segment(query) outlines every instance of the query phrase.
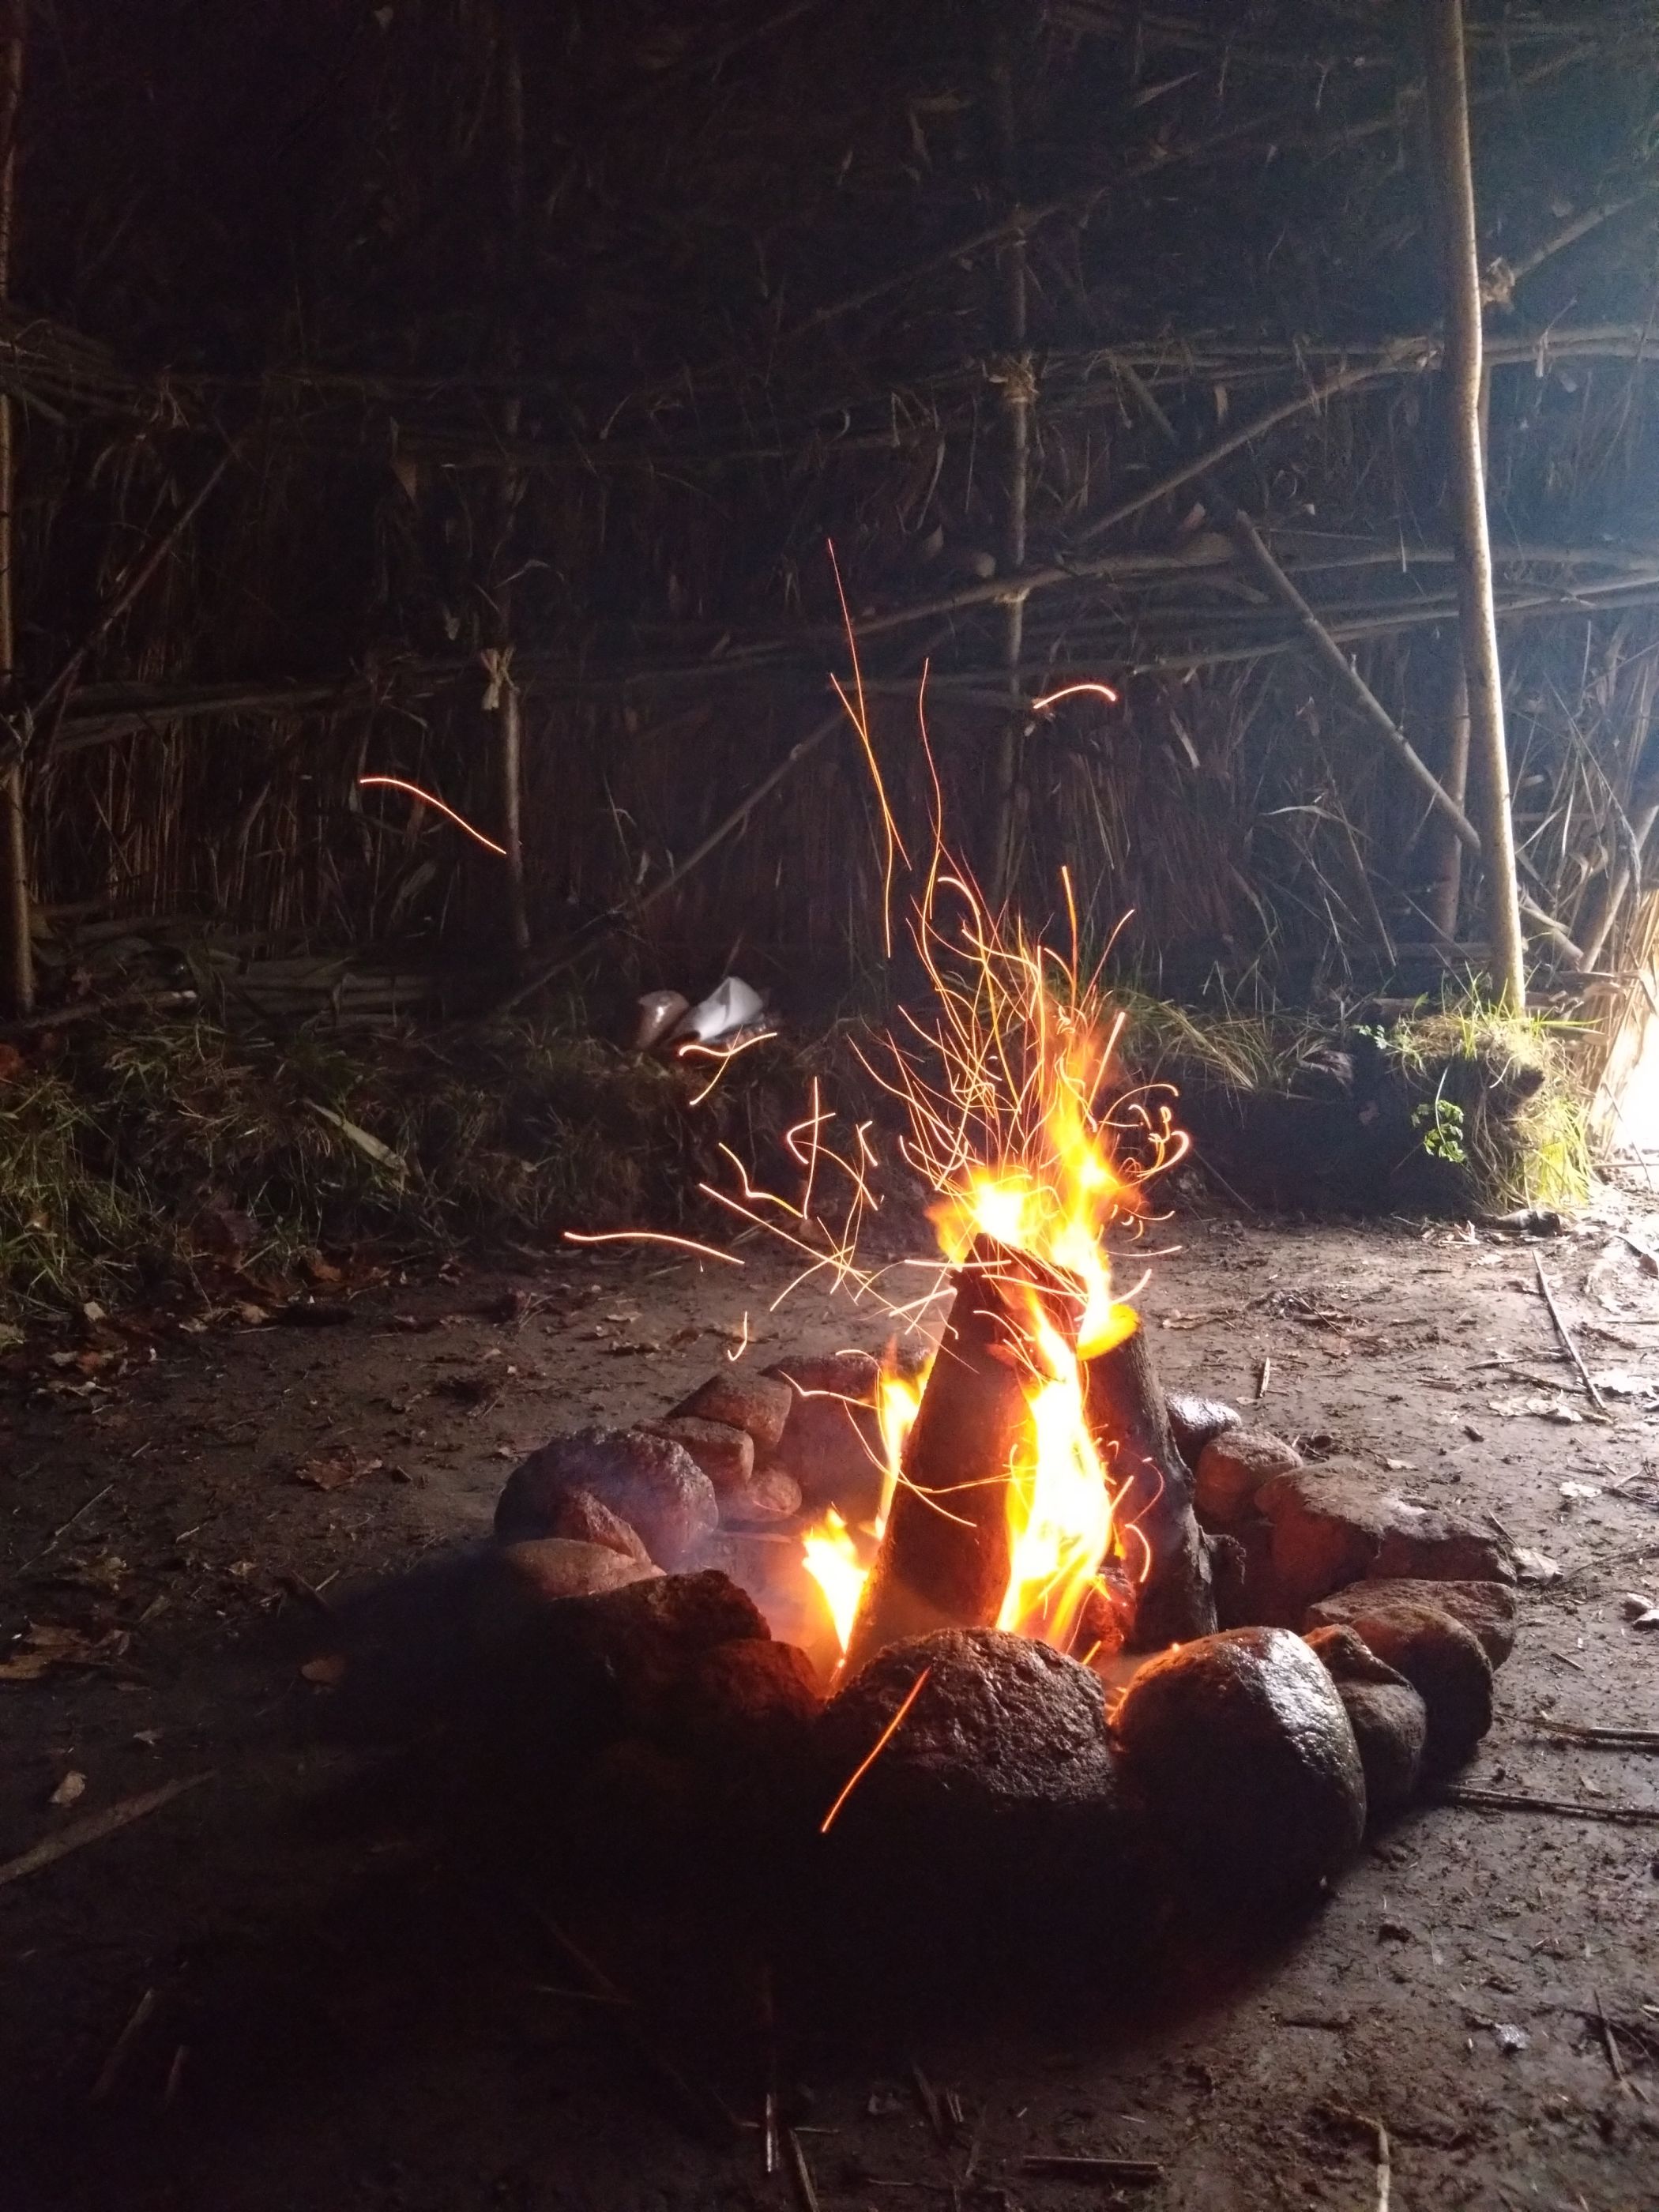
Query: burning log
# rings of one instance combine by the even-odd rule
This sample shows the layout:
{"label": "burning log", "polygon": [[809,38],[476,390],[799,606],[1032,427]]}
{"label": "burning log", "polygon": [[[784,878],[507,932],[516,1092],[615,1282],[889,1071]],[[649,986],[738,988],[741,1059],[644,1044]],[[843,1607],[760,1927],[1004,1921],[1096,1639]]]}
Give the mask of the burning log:
{"label": "burning log", "polygon": [[1164,1394],[1158,1384],[1146,1331],[1138,1325],[1122,1340],[1089,1360],[1084,1372],[1089,1424],[1116,1496],[1114,1519],[1121,1547],[1134,1573],[1143,1543],[1148,1554],[1124,1641],[1130,1649],[1151,1650],[1212,1633],[1217,1624],[1207,1549],[1193,1511],[1193,1480],[1176,1446]]}
{"label": "burning log", "polygon": [[877,1653],[894,1643],[946,1627],[994,1627],[1007,1589],[1011,1557],[1006,1494],[1010,1471],[1030,1419],[1018,1364],[1011,1346],[1011,1320],[991,1259],[977,1246],[969,1263],[956,1273],[954,1301],[934,1364],[902,1454],[902,1477],[894,1494],[885,1532],[862,1595],[845,1656],[848,1680]]}

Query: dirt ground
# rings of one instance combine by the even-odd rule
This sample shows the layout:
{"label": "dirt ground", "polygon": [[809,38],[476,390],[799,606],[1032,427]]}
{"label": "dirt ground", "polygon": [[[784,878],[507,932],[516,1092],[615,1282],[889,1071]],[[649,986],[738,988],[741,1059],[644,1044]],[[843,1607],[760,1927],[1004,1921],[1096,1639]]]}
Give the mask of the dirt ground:
{"label": "dirt ground", "polygon": [[[1640,1752],[1581,1747],[1539,1731],[1535,1717],[1659,1728],[1659,1636],[1626,1625],[1623,1595],[1659,1595],[1659,1281],[1612,1227],[1659,1244],[1659,1199],[1607,1191],[1568,1235],[1539,1243],[1398,1220],[1362,1226],[1181,1216],[1163,1226],[1145,1306],[1166,1380],[1251,1402],[1281,1431],[1361,1456],[1414,1497],[1484,1511],[1561,1573],[1523,1591],[1522,1642],[1499,1680],[1499,1720],[1466,1781],[1584,1807],[1581,1814],[1423,1807],[1371,1844],[1336,1895],[1291,1938],[1207,1990],[1072,1992],[1060,2015],[986,1996],[945,2018],[778,2019],[785,2095],[810,2172],[767,2174],[755,2126],[700,2132],[631,2027],[751,2123],[759,2099],[726,1991],[688,1990],[653,1934],[487,1874],[395,1785],[396,1729],[348,1714],[341,1594],[389,1578],[410,1618],[442,1615],[446,1565],[483,1536],[508,1466],[558,1426],[660,1410],[750,1328],[756,1358],[875,1338],[879,1331],[805,1292],[773,1313],[781,1269],[750,1247],[743,1271],[615,1248],[512,1277],[455,1273],[364,1289],[342,1324],[70,1330],[12,1352],[3,1440],[4,1630],[36,1625],[0,1674],[0,1858],[9,1858],[144,1790],[205,1777],[177,1799],[0,1888],[0,2203],[113,2212],[715,2212],[715,2208],[968,2206],[1055,2212],[1131,2199],[1154,2212],[1253,2212],[1279,2205],[1648,2212],[1659,2204],[1659,1764]],[[1163,2176],[1117,2198],[1101,2180],[1027,2172],[1029,2157],[1090,2152],[1155,2160]],[[1608,1422],[1593,1418],[1538,1295],[1539,1255],[1593,1370],[1611,1375]],[[637,2001],[606,2005],[546,1929],[552,1917]],[[1590,1817],[1642,1807],[1647,1825]]]}

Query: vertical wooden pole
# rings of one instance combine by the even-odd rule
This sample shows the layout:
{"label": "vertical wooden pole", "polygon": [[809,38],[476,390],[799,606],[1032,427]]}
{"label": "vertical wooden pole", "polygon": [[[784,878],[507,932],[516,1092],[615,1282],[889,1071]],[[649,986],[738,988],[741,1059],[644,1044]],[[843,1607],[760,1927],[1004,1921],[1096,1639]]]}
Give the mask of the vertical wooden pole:
{"label": "vertical wooden pole", "polygon": [[[1427,899],[1428,917],[1443,940],[1456,941],[1461,904],[1463,847],[1448,823],[1436,817],[1433,821],[1433,871]],[[1470,715],[1468,679],[1462,659],[1461,628],[1448,707],[1446,745],[1440,781],[1454,801],[1467,811],[1470,746]],[[1480,404],[1483,469],[1489,452],[1491,369],[1483,367]]]}
{"label": "vertical wooden pole", "polygon": [[[30,1013],[35,1002],[25,770],[20,763],[0,778],[0,926],[4,939],[3,989],[9,1011],[17,1017]],[[0,20],[0,302],[9,299],[15,208],[18,125],[24,65],[27,0],[5,0]],[[10,702],[15,686],[15,640],[14,592],[14,416],[10,396],[0,392],[0,698]]]}
{"label": "vertical wooden pole", "polygon": [[1446,380],[1450,422],[1453,518],[1462,651],[1468,690],[1471,757],[1478,766],[1484,813],[1481,830],[1494,986],[1502,999],[1517,1012],[1525,1006],[1524,964],[1481,439],[1482,310],[1469,128],[1462,0],[1423,0],[1431,145],[1441,206],[1447,313]]}
{"label": "vertical wooden pole", "polygon": [[[999,319],[1002,357],[998,374],[1007,438],[1007,474],[1002,564],[1005,574],[1017,577],[1026,562],[1031,430],[1036,390],[1034,364],[1028,346],[1027,244],[1023,231],[1012,237],[999,258],[1001,289]],[[1010,706],[999,733],[994,764],[992,813],[990,890],[994,906],[1001,907],[1012,897],[1018,872],[1022,757],[1025,716],[1020,699],[1025,597],[1022,592],[1004,604],[1003,657]],[[1012,58],[1006,25],[999,21],[993,31],[991,75],[1001,186],[1010,209],[1018,204],[1018,171]]]}
{"label": "vertical wooden pole", "polygon": [[[514,966],[521,969],[531,946],[522,834],[523,748],[523,697],[511,671],[513,589],[511,567],[514,517],[524,490],[523,472],[508,464],[501,475],[496,569],[494,593],[498,646],[501,654],[497,733],[507,933]],[[503,160],[505,313],[502,357],[510,376],[522,368],[523,344],[521,325],[526,208],[526,124],[521,55],[510,0],[504,0],[499,17]],[[522,412],[520,395],[511,392],[502,405],[501,425],[505,438],[516,438]]]}

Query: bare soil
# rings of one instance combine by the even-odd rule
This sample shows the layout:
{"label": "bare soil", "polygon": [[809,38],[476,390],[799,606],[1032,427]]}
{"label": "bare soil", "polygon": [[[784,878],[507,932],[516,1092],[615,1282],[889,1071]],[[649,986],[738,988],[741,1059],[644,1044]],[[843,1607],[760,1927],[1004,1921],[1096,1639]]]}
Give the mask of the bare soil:
{"label": "bare soil", "polygon": [[[1643,2212],[1659,2205],[1659,1761],[1541,1734],[1535,1717],[1659,1728],[1659,1636],[1626,1625],[1621,1595],[1659,1595],[1659,1284],[1611,1226],[1659,1243],[1659,1200],[1609,1192],[1569,1235],[1540,1243],[1397,1220],[1361,1226],[1188,1217],[1164,1225],[1145,1305],[1166,1381],[1232,1397],[1286,1433],[1358,1456],[1413,1496],[1486,1512],[1563,1571],[1523,1593],[1522,1642],[1499,1679],[1499,1719],[1466,1782],[1584,1807],[1571,1814],[1423,1807],[1372,1844],[1337,1894],[1294,1934],[1208,1980],[1142,1991],[1105,1968],[1047,2007],[990,1990],[942,2018],[871,2002],[804,2018],[778,1995],[779,2085],[807,2169],[766,2173],[759,2130],[710,2124],[704,2084],[750,2124],[761,2106],[754,1961],[672,1944],[653,1912],[515,1881],[401,1779],[412,1699],[377,1713],[330,1676],[355,1614],[344,1594],[378,1583],[382,1638],[441,1668],[453,1561],[482,1539],[510,1464],[556,1427],[659,1411],[750,1331],[755,1358],[879,1337],[859,1316],[804,1291],[772,1312],[785,1272],[750,1247],[743,1270],[615,1249],[516,1277],[452,1274],[364,1290],[338,1327],[143,1328],[58,1336],[17,1352],[3,1424],[4,1624],[76,1631],[70,1659],[33,1681],[0,1679],[0,1859],[166,1781],[210,1778],[124,1829],[0,1888],[4,2205],[143,2212],[461,2212],[461,2208],[669,2212],[773,2205],[1076,2208],[1118,2202],[1109,2181],[1027,2172],[1027,2158],[1094,2153],[1157,2161],[1163,2175],[1120,2201],[1198,2212],[1305,2204]],[[1538,1252],[1591,1369],[1620,1375],[1610,1422],[1592,1419],[1536,1288]],[[609,2005],[547,1926],[550,1917],[635,2001]],[[1617,1806],[1646,1808],[1649,1826],[1590,1818]],[[1379,2123],[1389,2143],[1391,2195],[1378,2182]]]}

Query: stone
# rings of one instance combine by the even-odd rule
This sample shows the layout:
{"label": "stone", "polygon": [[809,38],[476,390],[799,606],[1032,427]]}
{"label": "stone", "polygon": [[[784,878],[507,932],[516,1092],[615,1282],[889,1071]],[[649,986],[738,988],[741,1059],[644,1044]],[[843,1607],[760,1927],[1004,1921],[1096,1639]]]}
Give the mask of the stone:
{"label": "stone", "polygon": [[1205,1540],[1210,1547],[1218,1624],[1222,1628],[1256,1626],[1300,1626],[1303,1607],[1287,1602],[1280,1589],[1273,1566],[1273,1533],[1270,1524],[1255,1516],[1246,1516],[1224,1531],[1207,1532]]}
{"label": "stone", "polygon": [[1146,1663],[1130,1682],[1113,1716],[1112,1732],[1127,1778],[1140,1794],[1170,1867],[1187,1877],[1202,1902],[1245,1913],[1281,1908],[1304,1899],[1341,1870],[1360,1844],[1367,1812],[1363,1768],[1352,1728],[1331,1675],[1299,1636],[1272,1626],[1231,1630],[1176,1647]]}
{"label": "stone", "polygon": [[765,1525],[792,1518],[802,1510],[801,1487],[793,1477],[779,1467],[762,1468],[743,1489],[726,1494],[721,1500],[723,1519],[729,1523],[740,1526]]}
{"label": "stone", "polygon": [[578,1487],[565,1493],[555,1504],[552,1515],[552,1535],[606,1547],[641,1564],[650,1565],[649,1553],[636,1530],[592,1492]]}
{"label": "stone", "polygon": [[1195,1469],[1199,1455],[1206,1445],[1225,1431],[1243,1426],[1243,1415],[1226,1402],[1189,1393],[1167,1392],[1165,1401],[1171,1431],[1180,1455],[1188,1467]]}
{"label": "stone", "polygon": [[1493,1669],[1474,1632],[1437,1607],[1397,1601],[1368,1609],[1357,1601],[1347,1609],[1345,1623],[1379,1659],[1416,1688],[1427,1711],[1425,1771],[1443,1771],[1464,1764],[1492,1723]]}
{"label": "stone", "polygon": [[1241,1426],[1226,1428],[1211,1438],[1199,1452],[1194,1466],[1194,1505],[1206,1520],[1229,1525],[1250,1509],[1264,1483],[1303,1466],[1300,1454],[1289,1443],[1267,1431]]}
{"label": "stone", "polygon": [[729,1423],[689,1416],[678,1416],[640,1425],[647,1433],[666,1437],[681,1444],[708,1477],[718,1495],[741,1490],[749,1483],[755,1468],[755,1443],[747,1431]]}
{"label": "stone", "polygon": [[750,1638],[720,1643],[699,1654],[681,1677],[668,1710],[674,1743],[704,1748],[713,1756],[757,1757],[774,1751],[780,1758],[792,1757],[824,1703],[816,1672],[805,1653],[787,1643]]}
{"label": "stone", "polygon": [[847,1351],[814,1357],[803,1356],[776,1362],[765,1374],[784,1381],[792,1390],[792,1407],[775,1453],[776,1462],[799,1484],[805,1500],[821,1509],[833,1504],[851,1524],[868,1520],[878,1509],[884,1479],[883,1447],[876,1406],[880,1364],[867,1352]]}
{"label": "stone", "polygon": [[1255,1492],[1255,1504],[1273,1525],[1273,1568],[1285,1597],[1305,1607],[1350,1583],[1370,1577],[1510,1582],[1515,1572],[1509,1548],[1488,1527],[1454,1512],[1416,1505],[1387,1489],[1386,1480],[1350,1462],[1333,1462],[1273,1476]]}
{"label": "stone", "polygon": [[1379,1660],[1350,1627],[1333,1626],[1313,1628],[1304,1638],[1331,1674],[1353,1731],[1365,1779],[1368,1824],[1373,1825],[1407,1804],[1415,1791],[1421,1771],[1427,1730],[1427,1710],[1420,1695],[1406,1679]]}
{"label": "stone", "polygon": [[711,1375],[695,1392],[672,1409],[668,1419],[694,1418],[739,1428],[750,1437],[758,1454],[770,1454],[777,1449],[796,1398],[791,1385],[778,1376],[733,1366]]}
{"label": "stone", "polygon": [[590,1428],[554,1438],[522,1462],[510,1475],[497,1504],[494,1525],[498,1540],[507,1542],[550,1534],[563,1498],[573,1490],[586,1490],[635,1528],[656,1564],[674,1571],[695,1564],[720,1522],[714,1486],[680,1443],[643,1431]]}
{"label": "stone", "polygon": [[549,1605],[607,1592],[659,1575],[659,1568],[601,1543],[551,1537],[495,1547],[485,1555],[482,1567],[474,1619],[480,1642],[490,1647],[513,1643],[532,1631]]}
{"label": "stone", "polygon": [[1430,1605],[1452,1615],[1476,1635],[1492,1668],[1499,1667],[1511,1654],[1515,1642],[1517,1607],[1514,1588],[1498,1582],[1408,1578],[1364,1580],[1317,1601],[1308,1608],[1304,1626],[1310,1629],[1350,1623],[1358,1612],[1371,1613],[1395,1604]]}
{"label": "stone", "polygon": [[927,1678],[905,1717],[842,1802],[825,1837],[836,1896],[856,1899],[906,1947],[959,1954],[964,1944],[1015,1940],[1038,1925],[1054,1932],[1109,1925],[1137,1838],[1105,1722],[1101,1682],[1088,1670],[1043,1644],[994,1629],[948,1629],[888,1646],[833,1695],[814,1727],[811,1767],[818,1793],[809,1811],[818,1826],[926,1671]]}
{"label": "stone", "polygon": [[684,1684],[709,1651],[730,1643],[769,1641],[769,1630],[752,1600],[722,1572],[708,1571],[688,1575],[661,1576],[544,1609],[538,1632],[544,1679],[556,1682],[588,1717],[613,1733],[673,1732]]}

